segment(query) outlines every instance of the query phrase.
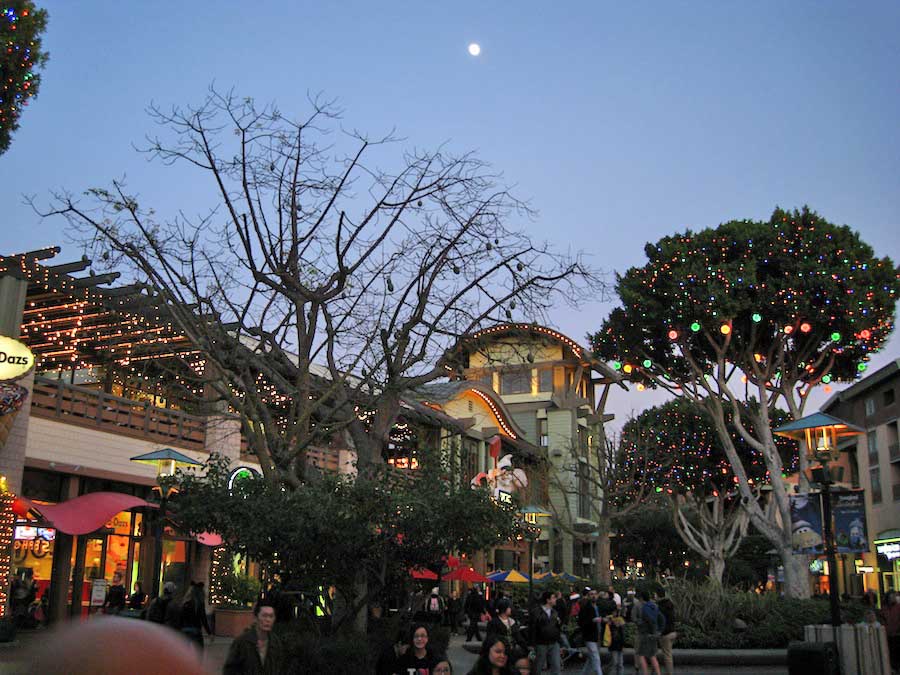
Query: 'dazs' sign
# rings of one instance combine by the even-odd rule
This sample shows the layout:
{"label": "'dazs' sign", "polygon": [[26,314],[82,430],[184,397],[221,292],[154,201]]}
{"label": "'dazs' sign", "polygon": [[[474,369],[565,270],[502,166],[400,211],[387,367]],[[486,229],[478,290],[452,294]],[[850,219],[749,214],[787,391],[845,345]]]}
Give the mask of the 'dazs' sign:
{"label": "'dazs' sign", "polygon": [[7,336],[0,336],[0,382],[10,382],[18,380],[28,373],[34,367],[35,358],[32,352],[24,343]]}

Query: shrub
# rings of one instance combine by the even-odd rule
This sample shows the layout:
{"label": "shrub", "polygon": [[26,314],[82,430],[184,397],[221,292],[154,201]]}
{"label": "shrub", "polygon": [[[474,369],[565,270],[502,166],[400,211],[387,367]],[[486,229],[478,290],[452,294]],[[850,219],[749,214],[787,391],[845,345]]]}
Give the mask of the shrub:
{"label": "shrub", "polygon": [[[783,598],[773,593],[759,594],[731,589],[708,583],[696,583],[676,580],[669,583],[666,589],[676,608],[676,627],[679,633],[678,646],[684,648],[784,648],[792,640],[803,640],[803,625],[828,623],[830,615],[828,601],[821,599],[795,599]],[[844,621],[855,622],[862,616],[864,608],[860,603],[848,603],[841,608]],[[736,618],[748,624],[746,630],[735,629]]]}

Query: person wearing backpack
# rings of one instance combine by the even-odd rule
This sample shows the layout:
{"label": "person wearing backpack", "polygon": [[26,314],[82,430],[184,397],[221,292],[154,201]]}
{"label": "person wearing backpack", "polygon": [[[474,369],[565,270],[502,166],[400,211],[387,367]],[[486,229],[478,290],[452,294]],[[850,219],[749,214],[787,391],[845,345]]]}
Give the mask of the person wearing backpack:
{"label": "person wearing backpack", "polygon": [[659,649],[662,661],[662,670],[665,675],[674,675],[673,654],[672,652],[674,641],[677,637],[677,633],[675,629],[675,608],[671,599],[666,596],[665,589],[661,589],[656,593],[657,603],[660,610],[665,619],[665,624],[661,631],[661,635],[659,639]]}
{"label": "person wearing backpack", "polygon": [[168,607],[171,602],[175,589],[175,584],[172,582],[165,582],[162,594],[153,599],[147,610],[146,617],[147,620],[155,623],[161,624],[165,623]]}
{"label": "person wearing backpack", "polygon": [[642,675],[648,675],[648,665],[652,667],[654,675],[660,675],[660,668],[657,656],[659,635],[665,626],[665,618],[656,603],[651,600],[649,594],[646,590],[642,590],[639,594],[641,601],[640,613],[637,619],[638,641],[636,653],[640,666]]}

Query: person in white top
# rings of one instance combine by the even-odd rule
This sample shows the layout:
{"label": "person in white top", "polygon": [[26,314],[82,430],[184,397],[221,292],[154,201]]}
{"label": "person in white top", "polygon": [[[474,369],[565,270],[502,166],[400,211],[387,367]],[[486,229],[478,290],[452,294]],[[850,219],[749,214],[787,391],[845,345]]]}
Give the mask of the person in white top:
{"label": "person in white top", "polygon": [[612,585],[610,585],[608,589],[609,594],[611,599],[615,602],[617,608],[621,610],[622,604],[622,600],[620,594],[616,593]]}

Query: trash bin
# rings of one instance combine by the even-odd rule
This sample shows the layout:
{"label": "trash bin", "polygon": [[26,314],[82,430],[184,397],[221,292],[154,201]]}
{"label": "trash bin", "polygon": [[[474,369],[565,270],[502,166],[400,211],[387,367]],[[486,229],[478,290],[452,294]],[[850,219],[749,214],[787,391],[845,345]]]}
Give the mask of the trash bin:
{"label": "trash bin", "polygon": [[794,641],[788,645],[788,669],[789,675],[840,675],[840,665],[835,642],[804,642]]}

